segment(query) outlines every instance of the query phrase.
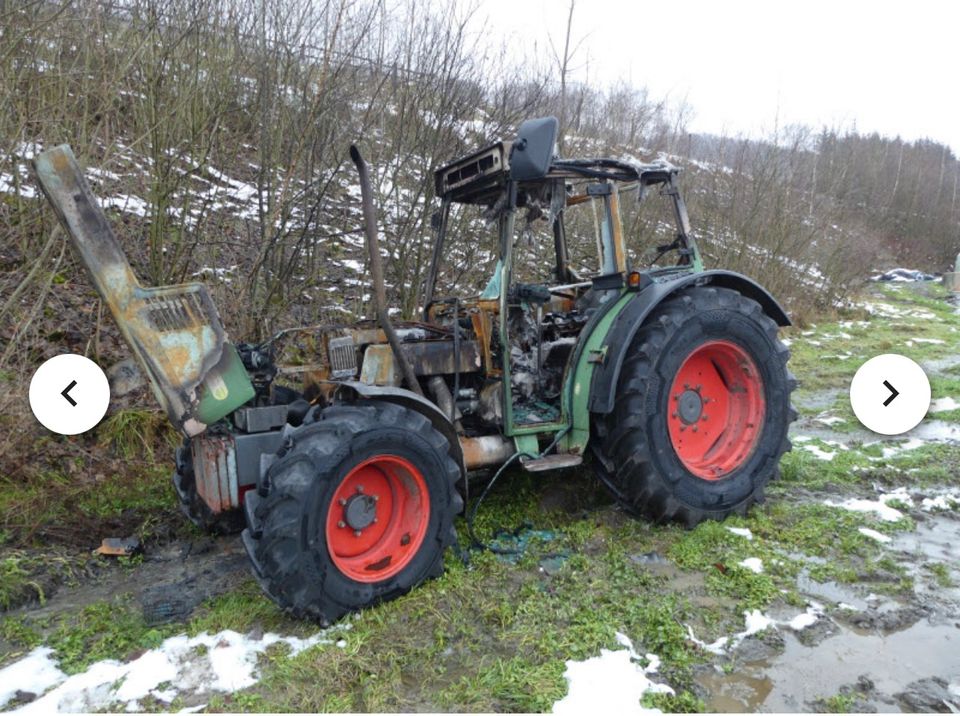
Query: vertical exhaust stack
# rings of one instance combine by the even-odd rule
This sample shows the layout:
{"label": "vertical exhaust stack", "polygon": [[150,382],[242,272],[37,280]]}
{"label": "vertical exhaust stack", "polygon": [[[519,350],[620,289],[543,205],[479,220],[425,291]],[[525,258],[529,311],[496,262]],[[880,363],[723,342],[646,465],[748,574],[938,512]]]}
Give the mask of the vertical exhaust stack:
{"label": "vertical exhaust stack", "polygon": [[401,343],[389,319],[386,304],[385,283],[380,253],[375,211],[367,166],[356,145],[350,145],[350,155],[356,166],[359,175],[366,241],[370,263],[371,278],[373,283],[373,297],[377,319],[387,338],[408,388],[423,397],[423,393],[412,367],[401,349]]}
{"label": "vertical exhaust stack", "polygon": [[254,396],[254,390],[235,347],[229,343],[215,307],[205,286],[197,283],[151,288],[141,286],[86,181],[69,146],[61,145],[38,155],[33,162],[34,171],[44,193],[56,212],[77,254],[88,271],[95,288],[109,308],[123,335],[150,381],[153,391],[174,425],[188,437],[202,433],[206,427],[229,414]]}

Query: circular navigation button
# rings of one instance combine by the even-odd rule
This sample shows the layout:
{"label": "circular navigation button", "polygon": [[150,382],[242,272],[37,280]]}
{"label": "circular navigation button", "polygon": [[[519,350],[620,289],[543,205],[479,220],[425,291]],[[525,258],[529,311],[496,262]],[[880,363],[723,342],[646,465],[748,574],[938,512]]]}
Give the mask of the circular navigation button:
{"label": "circular navigation button", "polygon": [[62,354],[48,360],[41,365],[34,374],[29,387],[29,401],[31,409],[38,421],[51,431],[64,435],[76,435],[89,430],[98,424],[106,412],[110,398],[110,390],[107,377],[98,365],[84,356],[73,354]]}
{"label": "circular navigation button", "polygon": [[885,435],[897,435],[907,432],[918,424],[926,414],[930,404],[931,392],[929,381],[922,368],[910,358],[897,354],[883,354],[870,359],[857,370],[850,387],[850,400],[853,411],[860,422],[871,431]]}

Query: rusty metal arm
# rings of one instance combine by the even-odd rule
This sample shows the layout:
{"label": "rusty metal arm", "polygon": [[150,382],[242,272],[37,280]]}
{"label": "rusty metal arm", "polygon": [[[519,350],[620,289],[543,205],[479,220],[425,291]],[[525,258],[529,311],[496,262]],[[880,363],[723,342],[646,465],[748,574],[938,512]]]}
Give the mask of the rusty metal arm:
{"label": "rusty metal arm", "polygon": [[123,335],[150,381],[153,391],[173,424],[188,436],[196,435],[253,397],[254,390],[235,348],[228,341],[215,307],[205,287],[198,283],[152,288],[141,286],[68,145],[62,145],[38,154],[33,163],[36,178],[64,228],[74,249],[89,273],[93,285],[109,308]]}

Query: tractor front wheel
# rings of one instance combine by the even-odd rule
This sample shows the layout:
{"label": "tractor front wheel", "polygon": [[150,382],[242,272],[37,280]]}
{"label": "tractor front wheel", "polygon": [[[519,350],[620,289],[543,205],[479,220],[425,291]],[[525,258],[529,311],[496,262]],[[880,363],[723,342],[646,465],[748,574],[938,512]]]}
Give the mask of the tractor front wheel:
{"label": "tractor front wheel", "polygon": [[327,625],[347,613],[399,596],[424,580],[442,573],[444,551],[455,539],[453,520],[464,504],[455,486],[461,476],[447,440],[422,414],[394,404],[370,401],[327,408],[290,434],[286,446],[266,472],[257,491],[246,494],[245,507],[248,526],[242,537],[261,587],[279,605],[297,617],[311,617]]}
{"label": "tractor front wheel", "polygon": [[796,415],[790,405],[790,394],[796,384],[786,366],[790,351],[777,337],[777,326],[755,301],[727,288],[697,287],[684,290],[657,307],[637,333],[621,372],[614,411],[595,420],[594,452],[601,478],[627,509],[658,521],[678,520],[692,527],[705,519],[722,519],[734,512],[744,514],[750,505],[762,499],[765,485],[778,474],[779,459],[790,447],[786,431]]}

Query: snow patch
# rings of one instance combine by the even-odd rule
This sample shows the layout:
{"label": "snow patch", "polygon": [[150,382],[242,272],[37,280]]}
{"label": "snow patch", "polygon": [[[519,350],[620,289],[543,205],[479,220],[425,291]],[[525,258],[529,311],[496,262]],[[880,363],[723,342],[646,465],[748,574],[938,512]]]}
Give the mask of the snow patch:
{"label": "snow patch", "polygon": [[763,573],[763,564],[761,558],[751,557],[752,558],[747,558],[739,562],[738,565],[758,574]]}
{"label": "snow patch", "polygon": [[2,707],[14,697],[18,691],[41,694],[53,686],[61,682],[65,677],[55,661],[49,657],[54,651],[47,647],[37,647],[25,657],[0,671],[0,707]]}
{"label": "snow patch", "polygon": [[[14,177],[10,174],[0,172],[0,193],[5,193],[12,194],[17,192],[17,188]],[[37,193],[33,186],[29,183],[21,180],[19,188],[19,195],[25,198],[31,199],[36,197]]]}
{"label": "snow patch", "polygon": [[943,412],[953,410],[960,408],[960,404],[951,397],[947,397],[943,398],[939,398],[932,401],[929,408],[929,412],[933,413],[938,412]]}
{"label": "snow patch", "polygon": [[864,527],[858,528],[858,532],[881,543],[887,543],[891,541],[891,537],[872,529]]}
{"label": "snow patch", "polygon": [[141,198],[134,195],[130,195],[118,194],[118,195],[100,200],[101,207],[106,208],[116,208],[122,211],[144,217],[148,215],[149,204]]}
{"label": "snow patch", "polygon": [[924,511],[948,511],[956,509],[960,509],[960,491],[953,493],[944,493],[932,498],[924,498],[921,502],[921,509]]}
{"label": "snow patch", "polygon": [[903,516],[902,512],[892,507],[888,506],[888,502],[896,500],[912,505],[912,500],[904,488],[899,488],[893,492],[880,494],[878,500],[872,500],[853,498],[839,503],[828,500],[823,501],[825,505],[858,512],[875,513],[881,520],[890,522],[900,520]]}
{"label": "snow patch", "polygon": [[727,527],[726,529],[732,533],[746,538],[748,540],[753,540],[753,534],[749,528]]}
{"label": "snow patch", "polygon": [[819,446],[810,444],[812,445],[803,445],[802,448],[812,454],[817,458],[824,461],[832,461],[837,454],[836,452],[829,452],[822,450]]}
{"label": "snow patch", "polygon": [[293,655],[316,645],[333,643],[327,635],[336,630],[350,629],[350,624],[341,624],[304,639],[268,633],[257,639],[229,630],[213,634],[205,632],[192,637],[183,634],[166,639],[158,648],[150,650],[130,662],[106,660],[92,664],[83,672],[70,676],[65,675],[50,656],[53,651],[42,646],[0,672],[0,707],[7,703],[18,689],[40,694],[55,687],[36,700],[18,709],[15,713],[85,712],[116,709],[140,710],[139,701],[149,695],[164,703],[171,703],[180,693],[230,692],[251,686],[258,681],[257,659],[266,649],[275,644],[286,644]]}
{"label": "snow patch", "polygon": [[652,654],[646,654],[647,667],[642,667],[638,662],[640,658],[629,638],[618,632],[616,636],[617,642],[626,649],[613,650],[601,649],[600,655],[581,661],[567,660],[564,675],[568,683],[568,694],[554,704],[552,712],[558,714],[579,714],[588,712],[634,714],[662,713],[659,709],[649,709],[641,706],[640,701],[646,693],[659,693],[674,694],[673,689],[667,685],[654,682],[647,675],[656,672],[659,667],[659,658]]}

